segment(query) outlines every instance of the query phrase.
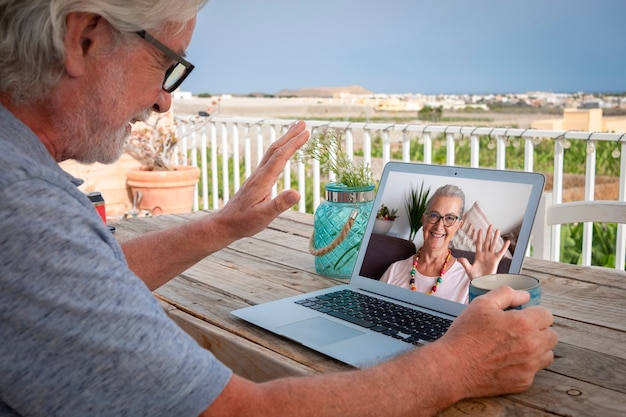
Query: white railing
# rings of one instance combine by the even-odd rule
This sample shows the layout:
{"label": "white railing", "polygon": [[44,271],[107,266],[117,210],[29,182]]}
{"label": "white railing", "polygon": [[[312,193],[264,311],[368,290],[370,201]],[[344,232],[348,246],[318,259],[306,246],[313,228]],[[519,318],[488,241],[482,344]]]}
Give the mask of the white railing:
{"label": "white railing", "polygon": [[[489,148],[496,147],[496,169],[506,169],[506,148],[512,143],[517,146],[524,145],[524,171],[534,171],[535,144],[542,140],[550,140],[554,142],[553,184],[551,194],[552,204],[561,204],[563,195],[564,155],[570,141],[586,141],[584,201],[594,200],[595,173],[597,157],[596,144],[600,142],[613,142],[615,147],[615,157],[619,159],[619,188],[617,201],[626,201],[626,133],[537,130],[532,129],[390,123],[337,122],[307,121],[308,128],[314,133],[317,129],[330,128],[343,132],[345,150],[349,157],[354,157],[355,149],[362,150],[364,161],[372,166],[376,178],[380,174],[380,169],[391,157],[392,144],[400,144],[403,162],[433,163],[433,148],[441,135],[446,151],[445,165],[455,166],[456,148],[461,140],[468,140],[470,148],[470,167],[479,167],[480,136],[492,138]],[[190,149],[193,164],[199,159],[202,170],[201,179],[200,198],[195,202],[194,209],[214,209],[223,206],[229,199],[232,191],[236,192],[240,186],[240,176],[228,172],[242,172],[245,179],[255,167],[265,151],[295,121],[283,119],[235,118],[213,117],[204,129],[185,138],[183,142],[183,151]],[[285,167],[281,188],[291,188],[293,172],[296,176],[297,190],[304,196],[306,187],[321,191],[322,176],[316,161],[311,162],[312,175],[308,176],[304,164],[292,161]],[[616,268],[623,269],[626,256],[626,228],[620,224],[617,231],[616,250]],[[591,260],[592,223],[585,223],[583,241],[583,264],[589,265]],[[553,225],[551,232],[551,259],[559,261],[560,225]],[[423,160],[411,161],[411,139],[419,137],[423,152]],[[382,137],[382,158],[373,160],[371,153],[374,137]],[[319,205],[324,195],[313,193],[313,210]],[[302,212],[308,211],[303,197],[297,209]],[[278,193],[278,185],[273,188],[273,196]]]}

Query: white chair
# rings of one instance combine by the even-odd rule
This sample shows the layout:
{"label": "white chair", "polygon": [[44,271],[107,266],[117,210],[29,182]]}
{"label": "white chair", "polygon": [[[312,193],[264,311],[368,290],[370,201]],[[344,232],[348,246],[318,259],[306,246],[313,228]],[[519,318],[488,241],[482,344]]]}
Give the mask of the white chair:
{"label": "white chair", "polygon": [[624,261],[626,257],[626,201],[609,200],[579,201],[556,204],[552,204],[552,193],[543,193],[532,231],[532,256],[538,258],[559,261],[560,229],[557,225],[583,222],[589,224],[583,235],[582,260],[582,265],[590,265],[592,241],[591,236],[592,231],[591,222],[612,223],[618,223],[616,242],[616,269],[624,270]]}

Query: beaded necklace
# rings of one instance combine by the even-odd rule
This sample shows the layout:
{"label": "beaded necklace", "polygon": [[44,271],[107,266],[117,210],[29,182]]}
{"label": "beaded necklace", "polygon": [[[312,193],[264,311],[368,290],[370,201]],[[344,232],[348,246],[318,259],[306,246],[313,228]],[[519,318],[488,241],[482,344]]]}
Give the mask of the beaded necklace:
{"label": "beaded necklace", "polygon": [[[436,280],[434,285],[426,295],[432,295],[436,293],[438,287],[441,283],[443,277],[447,270],[448,262],[451,256],[451,252],[449,249],[445,260],[442,268],[440,272],[439,276]],[[415,283],[415,276],[417,272],[418,263],[421,249],[416,253],[412,266],[410,274],[410,279],[409,283],[411,291],[417,291]]]}

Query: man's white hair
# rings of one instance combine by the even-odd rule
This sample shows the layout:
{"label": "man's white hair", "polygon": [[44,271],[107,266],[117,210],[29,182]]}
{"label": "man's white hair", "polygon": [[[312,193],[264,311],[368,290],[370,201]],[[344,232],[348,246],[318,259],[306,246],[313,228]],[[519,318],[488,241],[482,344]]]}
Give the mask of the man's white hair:
{"label": "man's white hair", "polygon": [[208,0],[4,0],[0,0],[0,91],[8,95],[15,105],[36,101],[47,96],[52,88],[61,80],[65,56],[64,45],[65,25],[67,14],[74,12],[84,12],[97,14],[107,20],[114,30],[118,40],[131,40],[130,34],[140,30],[152,31],[162,28],[165,23],[185,23],[195,16]]}

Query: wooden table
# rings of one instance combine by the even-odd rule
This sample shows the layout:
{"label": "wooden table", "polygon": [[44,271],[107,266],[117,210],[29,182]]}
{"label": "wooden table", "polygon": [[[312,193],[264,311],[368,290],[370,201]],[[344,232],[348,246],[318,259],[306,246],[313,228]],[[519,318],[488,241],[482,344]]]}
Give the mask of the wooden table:
{"label": "wooden table", "polygon": [[[276,219],[269,228],[254,237],[241,240],[203,260],[155,292],[172,319],[237,373],[258,382],[287,375],[301,375],[346,370],[349,366],[322,355],[235,318],[229,313],[235,309],[338,284],[346,281],[323,277],[315,273],[313,256],[308,253],[308,242],[313,226],[313,216],[289,211]],[[538,373],[534,385],[526,393],[483,399],[464,400],[444,411],[442,416],[626,416],[626,273],[602,268],[584,267],[526,258],[523,271],[542,280],[542,304],[553,312],[560,342],[555,351],[556,359],[548,369]],[[181,223],[206,214],[198,212],[186,214],[122,220],[116,223],[116,235],[120,241],[152,230]]]}

